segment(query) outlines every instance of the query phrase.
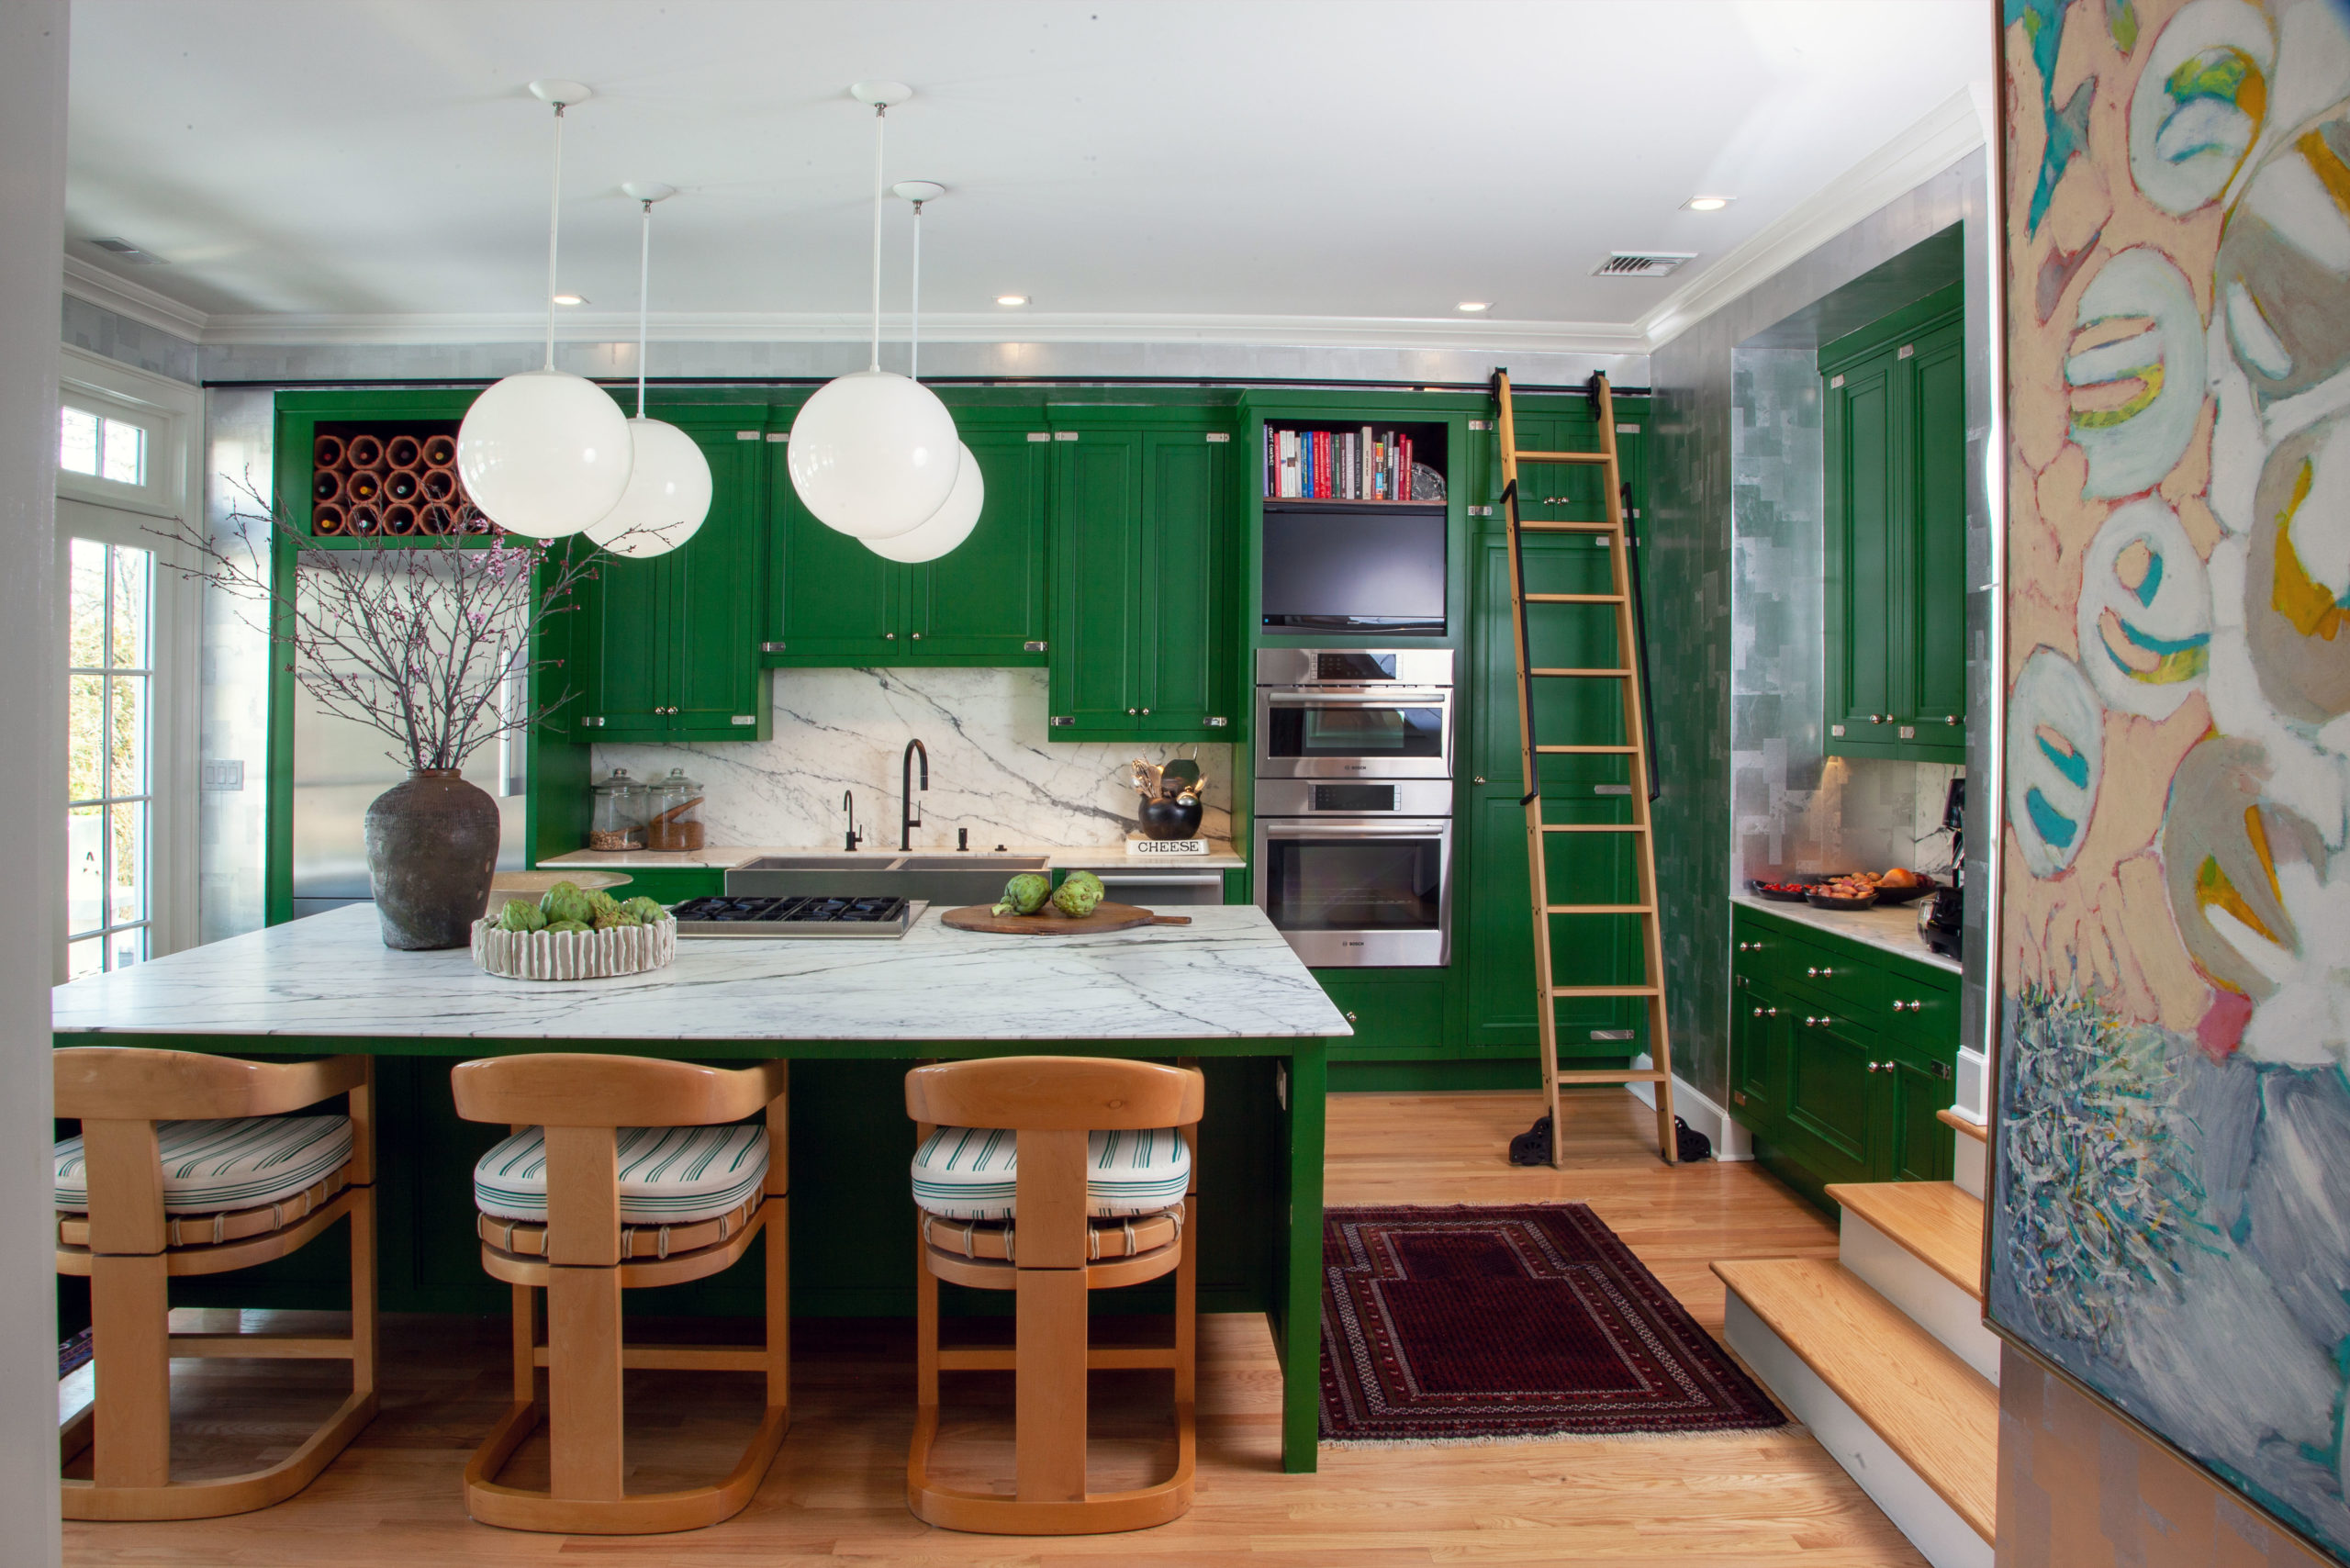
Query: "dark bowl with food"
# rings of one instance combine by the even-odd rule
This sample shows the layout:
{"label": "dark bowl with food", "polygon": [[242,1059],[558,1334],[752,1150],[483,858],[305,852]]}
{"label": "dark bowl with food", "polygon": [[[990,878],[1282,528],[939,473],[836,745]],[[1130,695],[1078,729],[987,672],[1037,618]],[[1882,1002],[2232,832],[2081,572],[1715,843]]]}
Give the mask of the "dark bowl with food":
{"label": "dark bowl with food", "polygon": [[1830,910],[1852,911],[1864,910],[1874,906],[1879,901],[1879,895],[1874,891],[1853,897],[1844,897],[1814,889],[1807,896],[1807,902],[1813,907]]}
{"label": "dark bowl with food", "polygon": [[1767,901],[1798,903],[1805,902],[1814,888],[1826,879],[1816,874],[1797,874],[1775,882],[1749,878],[1745,884],[1747,891]]}
{"label": "dark bowl with food", "polygon": [[1921,877],[1917,882],[1907,886],[1889,886],[1880,883],[1876,890],[1874,903],[1882,906],[1896,907],[1909,904],[1937,890],[1937,884],[1933,879]]}

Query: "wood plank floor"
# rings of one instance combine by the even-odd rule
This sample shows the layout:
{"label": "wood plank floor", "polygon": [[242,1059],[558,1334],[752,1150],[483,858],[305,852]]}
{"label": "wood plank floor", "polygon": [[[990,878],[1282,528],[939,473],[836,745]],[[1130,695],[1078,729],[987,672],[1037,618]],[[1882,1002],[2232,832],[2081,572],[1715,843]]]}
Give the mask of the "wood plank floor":
{"label": "wood plank floor", "polygon": [[[1807,1568],[1908,1568],[1923,1561],[1802,1428],[1711,1436],[1323,1451],[1319,1474],[1290,1477],[1278,1471],[1277,1368],[1262,1319],[1221,1316],[1203,1320],[1198,1502],[1182,1521],[1136,1535],[1043,1540],[966,1536],[927,1529],[902,1505],[903,1463],[911,1424],[911,1336],[901,1324],[798,1325],[795,1428],[759,1495],[741,1517],[701,1533],[640,1539],[560,1538],[500,1532],[466,1519],[457,1488],[463,1462],[504,1400],[503,1327],[498,1323],[412,1318],[387,1323],[384,1413],[308,1491],[274,1509],[230,1519],[162,1525],[67,1525],[68,1563],[369,1568],[607,1562],[642,1568],[692,1564],[1153,1564],[1395,1565],[1468,1561],[1617,1566],[1774,1564],[1800,1555]],[[1653,1117],[1619,1090],[1572,1096],[1564,1169],[1507,1167],[1502,1150],[1540,1109],[1533,1093],[1335,1096],[1331,1104],[1327,1193],[1330,1204],[1588,1202],[1710,1329],[1722,1324],[1723,1289],[1707,1266],[1721,1258],[1835,1255],[1833,1226],[1751,1165],[1662,1167],[1647,1147]],[[183,1362],[174,1399],[179,1456],[241,1466],[290,1439],[293,1425],[330,1406],[331,1370],[296,1363]],[[675,1484],[721,1471],[747,1431],[753,1407],[738,1379],[632,1373],[629,1393],[633,1487]],[[1131,1484],[1168,1459],[1163,1373],[1095,1378],[1096,1485]],[[1008,1380],[952,1379],[946,1397],[961,1408],[941,1458],[967,1480],[1009,1473]],[[524,1449],[509,1477],[543,1473],[543,1450]]]}

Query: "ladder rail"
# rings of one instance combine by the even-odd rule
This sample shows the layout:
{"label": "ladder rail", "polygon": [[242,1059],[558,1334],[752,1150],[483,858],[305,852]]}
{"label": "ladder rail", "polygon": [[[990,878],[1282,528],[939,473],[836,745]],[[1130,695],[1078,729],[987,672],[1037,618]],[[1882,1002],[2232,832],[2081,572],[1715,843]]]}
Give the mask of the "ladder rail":
{"label": "ladder rail", "polygon": [[[1610,387],[1605,374],[1594,374],[1588,389],[1598,422],[1600,450],[1592,453],[1518,452],[1511,386],[1506,370],[1496,369],[1493,378],[1503,482],[1524,795],[1542,1073],[1554,1168],[1563,1160],[1561,1088],[1571,1084],[1646,1082],[1654,1086],[1660,1155],[1668,1165],[1678,1162],[1672,1103],[1672,1067],[1654,857],[1654,803],[1658,774],[1647,728],[1648,691],[1644,618],[1630,542]],[[1522,543],[1526,532],[1563,532],[1557,528],[1528,528],[1520,514],[1520,460],[1600,466],[1606,521],[1573,530],[1601,534],[1608,552],[1612,591],[1606,594],[1529,594]],[[1556,1008],[1561,996],[1639,997],[1644,1003],[1649,1024],[1650,1064],[1646,1069],[1561,1070]],[[1619,824],[1550,824],[1543,820],[1539,759],[1544,755],[1623,755],[1642,768],[1646,789],[1627,789],[1632,821]],[[1555,983],[1550,920],[1552,913],[1628,915],[1641,925],[1643,978],[1638,985],[1561,988]],[[1546,846],[1551,832],[1620,831],[1637,838],[1633,899],[1628,903],[1554,905],[1550,899]],[[1626,745],[1542,744],[1536,734],[1532,683],[1537,678],[1611,678],[1618,688]],[[1612,609],[1618,652],[1607,667],[1538,669],[1532,660],[1528,610],[1536,603]]]}

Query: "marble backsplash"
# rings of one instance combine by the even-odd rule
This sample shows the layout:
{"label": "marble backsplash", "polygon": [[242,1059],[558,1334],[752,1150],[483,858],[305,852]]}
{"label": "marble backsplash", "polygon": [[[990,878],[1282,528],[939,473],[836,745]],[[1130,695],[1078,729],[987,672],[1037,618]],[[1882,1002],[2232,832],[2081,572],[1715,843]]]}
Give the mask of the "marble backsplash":
{"label": "marble backsplash", "polygon": [[1010,846],[1091,846],[1119,842],[1133,829],[1137,796],[1125,781],[1130,759],[1196,758],[1206,783],[1203,834],[1230,837],[1231,745],[1048,741],[1046,671],[1037,668],[826,668],[776,671],[772,740],[683,745],[599,744],[592,749],[597,778],[619,766],[639,778],[656,778],[679,766],[707,788],[702,817],[712,846],[838,847],[845,827],[842,792],[852,791],[867,848],[896,846],[902,754],[908,740],[920,737],[928,753],[930,789],[917,795],[924,821],[912,834],[916,848],[952,849],[957,828],[968,828],[973,848]]}

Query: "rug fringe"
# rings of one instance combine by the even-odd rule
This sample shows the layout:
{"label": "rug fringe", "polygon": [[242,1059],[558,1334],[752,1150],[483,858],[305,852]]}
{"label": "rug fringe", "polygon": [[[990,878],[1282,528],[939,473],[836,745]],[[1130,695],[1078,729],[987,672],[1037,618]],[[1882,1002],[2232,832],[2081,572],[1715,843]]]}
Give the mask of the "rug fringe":
{"label": "rug fringe", "polygon": [[1702,1430],[1673,1432],[1634,1431],[1609,1433],[1562,1432],[1541,1434],[1474,1436],[1451,1438],[1372,1439],[1318,1438],[1319,1448],[1371,1450],[1615,1441],[1649,1441],[1683,1442],[1763,1434],[1793,1434],[1807,1438],[1812,1435],[1808,1427],[1791,1418],[1781,1424],[1770,1426],[1717,1428]]}

